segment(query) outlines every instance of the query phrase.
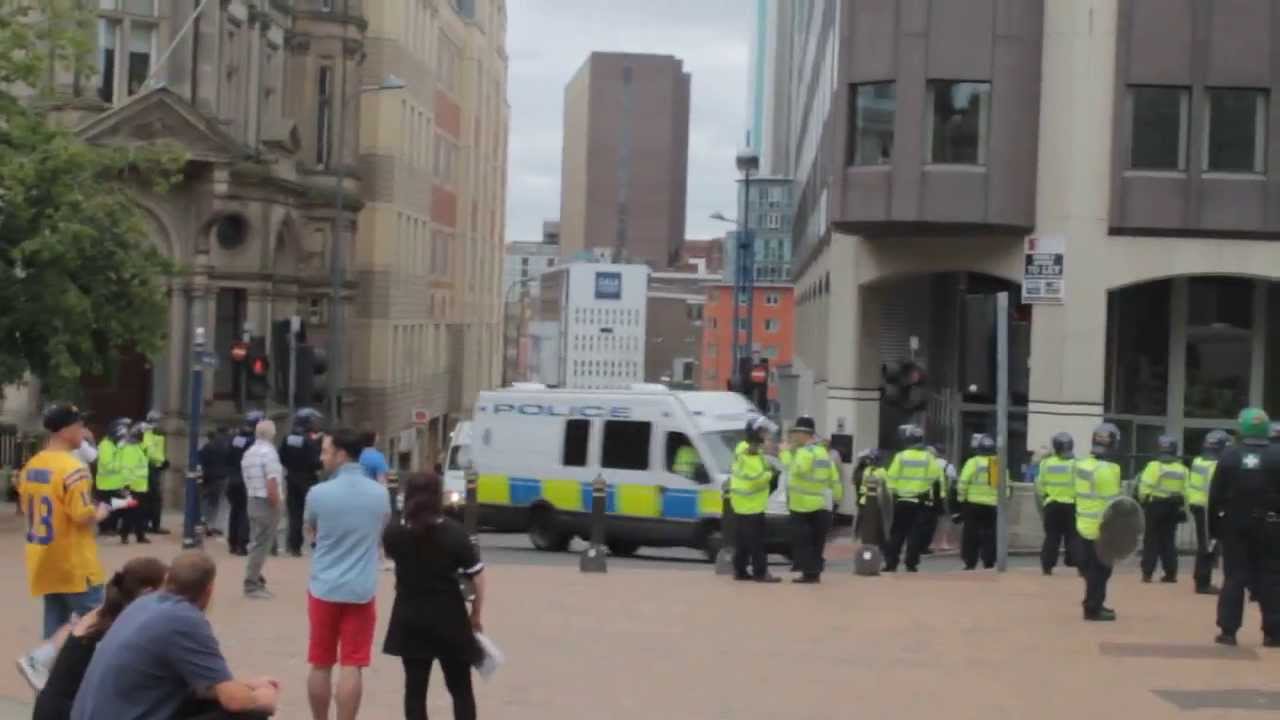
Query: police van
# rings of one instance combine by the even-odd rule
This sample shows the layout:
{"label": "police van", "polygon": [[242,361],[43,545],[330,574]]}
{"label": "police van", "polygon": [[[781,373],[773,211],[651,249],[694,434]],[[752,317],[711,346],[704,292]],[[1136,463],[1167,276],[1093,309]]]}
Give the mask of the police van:
{"label": "police van", "polygon": [[461,420],[455,427],[451,435],[449,447],[443,469],[444,503],[446,514],[461,518],[461,509],[465,501],[465,465],[469,458],[470,436],[471,422]]}
{"label": "police van", "polygon": [[[478,473],[477,496],[482,524],[500,529],[524,529],[537,549],[563,552],[574,537],[589,538],[592,481],[599,476],[607,483],[606,538],[610,553],[621,556],[633,554],[642,546],[699,548],[712,560],[721,546],[722,485],[729,480],[735,447],[744,439],[746,420],[757,412],[743,396],[728,392],[673,391],[662,385],[638,384],[624,390],[549,389],[541,385],[524,383],[479,394],[466,440],[470,451],[463,454]],[[785,506],[779,490],[770,499],[768,524],[770,551],[786,552]]]}

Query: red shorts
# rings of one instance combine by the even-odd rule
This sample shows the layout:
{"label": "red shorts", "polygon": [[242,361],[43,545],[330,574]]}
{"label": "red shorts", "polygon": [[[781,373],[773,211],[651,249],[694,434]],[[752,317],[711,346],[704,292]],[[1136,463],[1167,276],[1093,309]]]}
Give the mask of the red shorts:
{"label": "red shorts", "polygon": [[308,611],[310,626],[308,661],[310,665],[320,667],[331,667],[337,664],[347,667],[368,667],[371,663],[371,654],[376,622],[376,600],[361,604],[331,602],[318,599],[308,593]]}

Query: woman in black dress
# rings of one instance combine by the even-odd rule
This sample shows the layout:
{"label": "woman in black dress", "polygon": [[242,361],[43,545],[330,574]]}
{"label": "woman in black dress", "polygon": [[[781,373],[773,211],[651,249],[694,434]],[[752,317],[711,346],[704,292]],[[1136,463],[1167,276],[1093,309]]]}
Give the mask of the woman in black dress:
{"label": "woman in black dress", "polygon": [[[453,701],[455,720],[474,720],[477,716],[470,668],[481,657],[475,634],[481,630],[481,614],[486,593],[479,552],[461,525],[443,516],[441,478],[433,473],[415,473],[406,478],[405,524],[388,526],[382,539],[387,556],[395,562],[396,594],[383,653],[402,658],[405,675],[404,710],[406,720],[425,720],[429,674],[434,661],[439,660]],[[460,586],[460,576],[470,577],[474,584],[474,599],[469,613]]]}
{"label": "woman in black dress", "polygon": [[76,622],[64,641],[50,672],[47,683],[38,695],[32,720],[68,720],[76,696],[97,646],[115,620],[132,601],[145,594],[160,589],[164,583],[167,567],[162,561],[150,557],[132,559],[111,578],[106,587],[103,605],[95,609]]}

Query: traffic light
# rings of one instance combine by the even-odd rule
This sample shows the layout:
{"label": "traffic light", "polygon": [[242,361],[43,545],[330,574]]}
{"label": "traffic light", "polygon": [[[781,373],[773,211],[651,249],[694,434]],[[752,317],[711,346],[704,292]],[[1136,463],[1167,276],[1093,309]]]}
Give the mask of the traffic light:
{"label": "traffic light", "polygon": [[753,367],[748,379],[748,396],[762,413],[767,413],[769,409],[769,364],[767,358],[762,358],[759,363]]}
{"label": "traffic light", "polygon": [[323,349],[307,344],[298,344],[297,349],[296,403],[299,407],[323,402],[326,396],[327,355]]}
{"label": "traffic light", "polygon": [[300,318],[287,318],[272,323],[272,342],[271,363],[275,371],[273,379],[274,401],[283,405],[289,402],[288,393],[290,385],[290,368],[293,361],[293,351],[294,343],[289,342],[294,321],[297,320],[296,344],[306,344],[306,325]]}
{"label": "traffic light", "polygon": [[883,382],[881,388],[882,401],[891,406],[911,412],[923,409],[928,401],[925,385],[927,378],[924,367],[912,361],[906,361],[899,363],[890,363],[881,367]]}
{"label": "traffic light", "polygon": [[261,336],[255,336],[250,339],[246,360],[247,398],[256,402],[265,402],[269,396],[271,387],[270,370],[270,363],[266,350],[266,338]]}

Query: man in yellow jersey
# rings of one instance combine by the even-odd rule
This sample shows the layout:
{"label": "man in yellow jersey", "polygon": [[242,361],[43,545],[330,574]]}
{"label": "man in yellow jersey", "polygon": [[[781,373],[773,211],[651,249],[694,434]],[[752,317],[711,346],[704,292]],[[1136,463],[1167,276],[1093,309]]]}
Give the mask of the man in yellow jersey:
{"label": "man in yellow jersey", "polygon": [[104,578],[96,544],[96,523],[110,515],[110,506],[103,504],[95,506],[92,499],[93,482],[88,468],[72,453],[81,446],[85,429],[82,415],[74,405],[58,404],[48,409],[43,416],[43,425],[51,435],[46,448],[32,458],[22,469],[19,482],[20,500],[27,526],[25,557],[29,587],[33,596],[42,597],[44,606],[43,635],[47,639],[71,619],[73,614],[84,615],[102,603]]}

